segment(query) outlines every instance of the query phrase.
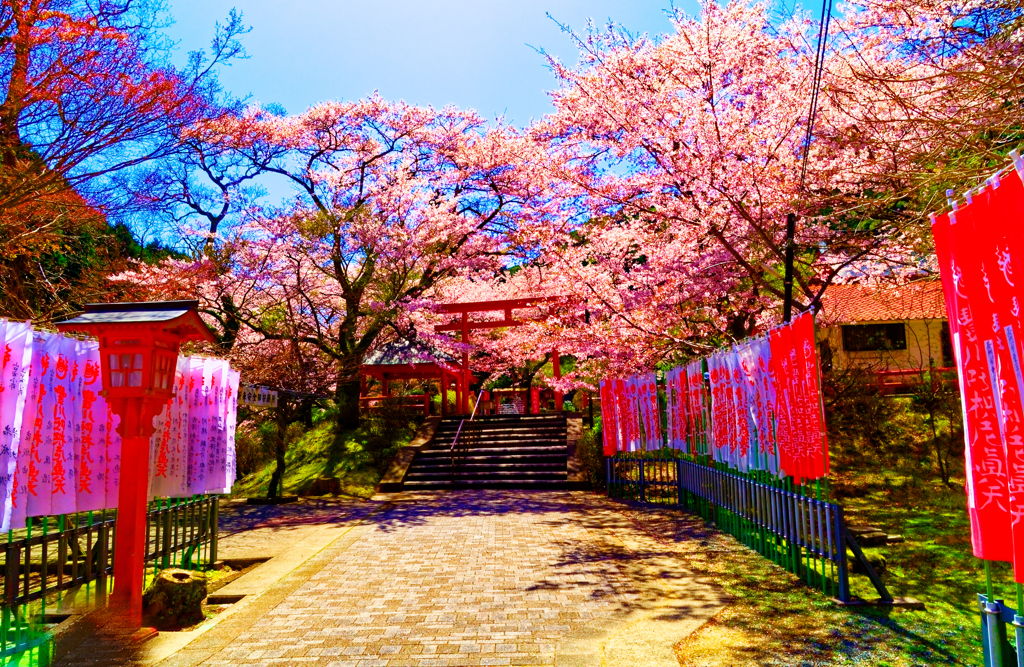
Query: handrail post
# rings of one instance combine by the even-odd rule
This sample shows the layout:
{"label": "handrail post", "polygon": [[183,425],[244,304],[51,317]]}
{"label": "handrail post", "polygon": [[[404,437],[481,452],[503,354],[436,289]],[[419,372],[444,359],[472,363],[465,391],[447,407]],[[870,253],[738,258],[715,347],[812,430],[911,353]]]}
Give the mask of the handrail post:
{"label": "handrail post", "polygon": [[455,476],[456,472],[455,465],[455,455],[456,449],[463,427],[467,421],[472,421],[475,416],[483,392],[480,392],[477,396],[473,409],[469,418],[461,420],[450,449],[450,477],[453,490],[455,486]]}

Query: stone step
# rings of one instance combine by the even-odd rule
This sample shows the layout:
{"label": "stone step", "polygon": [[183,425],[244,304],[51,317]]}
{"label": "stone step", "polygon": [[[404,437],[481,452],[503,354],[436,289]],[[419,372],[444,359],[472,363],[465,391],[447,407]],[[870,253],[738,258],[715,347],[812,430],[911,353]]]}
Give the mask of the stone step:
{"label": "stone step", "polygon": [[[456,466],[457,470],[469,473],[482,472],[508,472],[526,475],[549,473],[566,474],[566,464],[562,463],[540,463],[498,464],[493,463],[479,464],[461,464]],[[407,472],[407,476],[422,474],[435,474],[439,473],[450,474],[451,467],[448,463],[441,465],[411,467]]]}
{"label": "stone step", "polygon": [[[485,432],[468,433],[464,432],[458,434],[458,439],[461,441],[471,438],[482,439],[501,439],[514,441],[521,440],[541,439],[558,440],[565,440],[567,433],[563,432],[521,432],[511,433],[503,431],[487,431]],[[446,434],[437,434],[433,440],[435,442],[445,442],[450,444],[455,438],[455,432]]]}
{"label": "stone step", "polygon": [[457,480],[453,484],[451,480],[442,481],[438,480],[429,480],[410,481],[403,484],[404,488],[424,490],[437,489],[486,489],[490,488],[509,489],[530,489],[563,490],[569,487],[567,480]]}
{"label": "stone step", "polygon": [[456,429],[435,432],[434,440],[446,440],[450,442],[457,434],[460,438],[475,435],[479,437],[493,437],[497,436],[509,438],[549,437],[556,438],[566,438],[567,430],[563,428],[553,429],[532,429],[486,429],[473,431],[469,430],[460,431]]}
{"label": "stone step", "polygon": [[435,433],[435,437],[443,437],[452,438],[457,432],[464,433],[498,434],[511,435],[552,434],[551,435],[565,434],[568,430],[564,427],[540,428],[534,427],[522,428],[486,428],[480,429],[472,428],[466,428],[438,429]]}
{"label": "stone step", "polygon": [[[471,440],[469,436],[465,441],[460,438],[456,446],[458,450],[467,446],[472,447],[505,447],[511,449],[517,447],[565,447],[565,437],[523,437],[523,439],[508,439],[508,437],[479,437]],[[428,450],[452,450],[452,441],[440,441],[431,444]]]}
{"label": "stone step", "polygon": [[512,448],[457,448],[455,453],[448,449],[430,450],[418,452],[416,460],[429,459],[449,458],[454,455],[460,458],[479,457],[502,458],[513,456],[554,456],[567,457],[567,449],[563,446],[525,446]]}
{"label": "stone step", "polygon": [[438,424],[438,428],[445,429],[453,429],[464,423],[469,424],[478,425],[482,428],[515,428],[519,427],[532,428],[565,427],[568,421],[562,419],[525,419],[499,420],[491,418],[473,420],[453,419],[443,420]]}
{"label": "stone step", "polygon": [[[519,470],[556,470],[565,468],[565,459],[551,461],[543,460],[550,457],[524,457],[516,460],[493,458],[460,459],[457,467],[468,470],[500,469]],[[422,465],[411,466],[410,471],[417,470],[435,470],[439,468],[451,468],[451,460],[438,460],[426,462]]]}
{"label": "stone step", "polygon": [[[498,480],[519,479],[527,481],[540,480],[567,479],[567,471],[551,472],[537,472],[527,473],[508,471],[485,471],[469,472],[460,470],[455,475],[456,480],[476,480],[493,479]],[[410,481],[419,480],[442,480],[451,478],[450,472],[418,472],[410,471],[405,478]]]}

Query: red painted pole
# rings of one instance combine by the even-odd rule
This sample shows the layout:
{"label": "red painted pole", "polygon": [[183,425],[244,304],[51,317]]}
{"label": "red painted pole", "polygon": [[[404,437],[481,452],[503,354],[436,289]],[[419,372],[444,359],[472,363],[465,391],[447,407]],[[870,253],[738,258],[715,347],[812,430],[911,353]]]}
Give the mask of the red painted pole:
{"label": "red painted pole", "polygon": [[[553,350],[552,358],[553,372],[553,376],[555,380],[561,380],[560,356],[557,348]],[[561,391],[556,388],[554,392],[554,407],[556,411],[561,411],[563,408],[563,395]]]}
{"label": "red painted pole", "polygon": [[461,376],[456,376],[455,380],[456,414],[463,414],[464,412],[463,406],[464,406],[462,386],[463,381]]}
{"label": "red painted pole", "polygon": [[132,627],[140,627],[142,622],[142,599],[145,575],[144,561],[147,536],[147,501],[149,474],[149,452],[150,438],[154,431],[153,419],[163,406],[160,401],[147,398],[123,398],[111,400],[111,410],[121,418],[118,431],[122,438],[121,464],[114,558],[114,582],[110,605],[116,613],[123,614]]}
{"label": "red painted pole", "polygon": [[[465,414],[469,413],[468,398],[469,376],[469,353],[467,348],[463,353],[462,393],[462,397],[459,403],[461,413]],[[469,344],[468,312],[462,312],[462,343]]]}
{"label": "red painted pole", "polygon": [[149,442],[149,438],[123,438],[122,443],[121,466],[116,533],[114,549],[114,584],[110,602],[115,611],[126,613],[133,627],[140,627],[142,620],[142,596],[145,572],[144,564],[146,536]]}

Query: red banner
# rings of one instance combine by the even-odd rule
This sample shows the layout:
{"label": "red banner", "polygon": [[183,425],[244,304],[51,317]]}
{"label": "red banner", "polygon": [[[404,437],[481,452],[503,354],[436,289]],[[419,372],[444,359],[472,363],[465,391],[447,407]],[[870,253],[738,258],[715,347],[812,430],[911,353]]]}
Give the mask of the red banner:
{"label": "red banner", "polygon": [[775,419],[776,423],[776,442],[778,453],[780,475],[799,477],[799,472],[796,466],[796,460],[793,455],[791,406],[792,400],[792,361],[790,355],[792,348],[789,327],[783,327],[772,332],[770,336],[771,360],[770,365],[776,391]]}
{"label": "red banner", "polygon": [[807,312],[797,317],[791,324],[792,339],[797,361],[797,371],[794,376],[794,393],[797,401],[799,418],[796,422],[800,425],[795,434],[798,441],[801,460],[799,467],[801,472],[800,477],[804,479],[815,479],[828,475],[829,465],[827,445],[822,427],[823,422],[813,317],[811,313]]}
{"label": "red banner", "polygon": [[687,405],[688,431],[691,453],[706,453],[707,435],[705,418],[704,397],[704,381],[701,361],[694,361],[686,366],[685,386]]}
{"label": "red banner", "polygon": [[951,332],[958,363],[962,402],[964,407],[966,475],[967,479],[968,511],[971,523],[973,552],[977,557],[992,560],[1012,560],[1006,468],[999,428],[998,397],[993,379],[996,374],[996,362],[993,349],[986,350],[978,331],[977,317],[986,311],[987,297],[982,276],[980,239],[973,238],[973,223],[968,209],[935,219],[932,229],[946,298]]}
{"label": "red banner", "polygon": [[600,385],[601,411],[602,422],[603,452],[605,456],[613,456],[618,448],[618,441],[616,413],[616,402],[611,381],[601,380]]}
{"label": "red banner", "polygon": [[[1024,201],[1020,179],[1012,177],[996,190],[989,188],[970,205],[973,215],[973,238],[986,240],[990,248],[981,254],[982,280],[986,286],[987,310],[984,328],[978,319],[978,332],[985,345],[994,349],[999,383],[1000,430],[1007,466],[1007,480],[1015,581],[1024,583],[1024,524],[1021,519],[1024,502],[1024,411],[1021,400],[1024,389],[1024,375],[1021,368],[1021,345],[1020,312],[1014,273],[1015,258],[1020,257],[1019,235],[1012,232],[1021,218],[1012,218],[1011,201]],[[1018,270],[1016,279],[1023,279],[1024,275]]]}

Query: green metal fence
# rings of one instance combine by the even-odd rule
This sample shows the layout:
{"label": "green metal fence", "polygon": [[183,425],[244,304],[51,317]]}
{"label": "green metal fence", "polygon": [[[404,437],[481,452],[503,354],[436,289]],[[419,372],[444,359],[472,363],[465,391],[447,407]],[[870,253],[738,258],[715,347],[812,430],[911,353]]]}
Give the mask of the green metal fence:
{"label": "green metal fence", "polygon": [[[101,511],[29,519],[25,529],[8,533],[1,564],[3,600],[0,621],[0,664],[9,664],[28,652],[39,652],[32,664],[47,664],[49,628],[64,618],[61,609],[70,604],[77,607],[103,604],[112,582],[116,511]],[[147,519],[147,540],[145,561],[154,576],[160,569],[175,566],[192,569],[212,565],[217,559],[218,496],[195,496],[190,498],[157,500],[150,503]]]}
{"label": "green metal fence", "polygon": [[744,474],[680,458],[615,457],[607,459],[607,490],[610,497],[647,503],[682,507],[697,513],[757,552],[800,577],[809,585],[846,603],[854,601],[850,591],[848,549],[866,573],[881,599],[890,603],[893,599],[846,527],[842,507],[760,472]]}

